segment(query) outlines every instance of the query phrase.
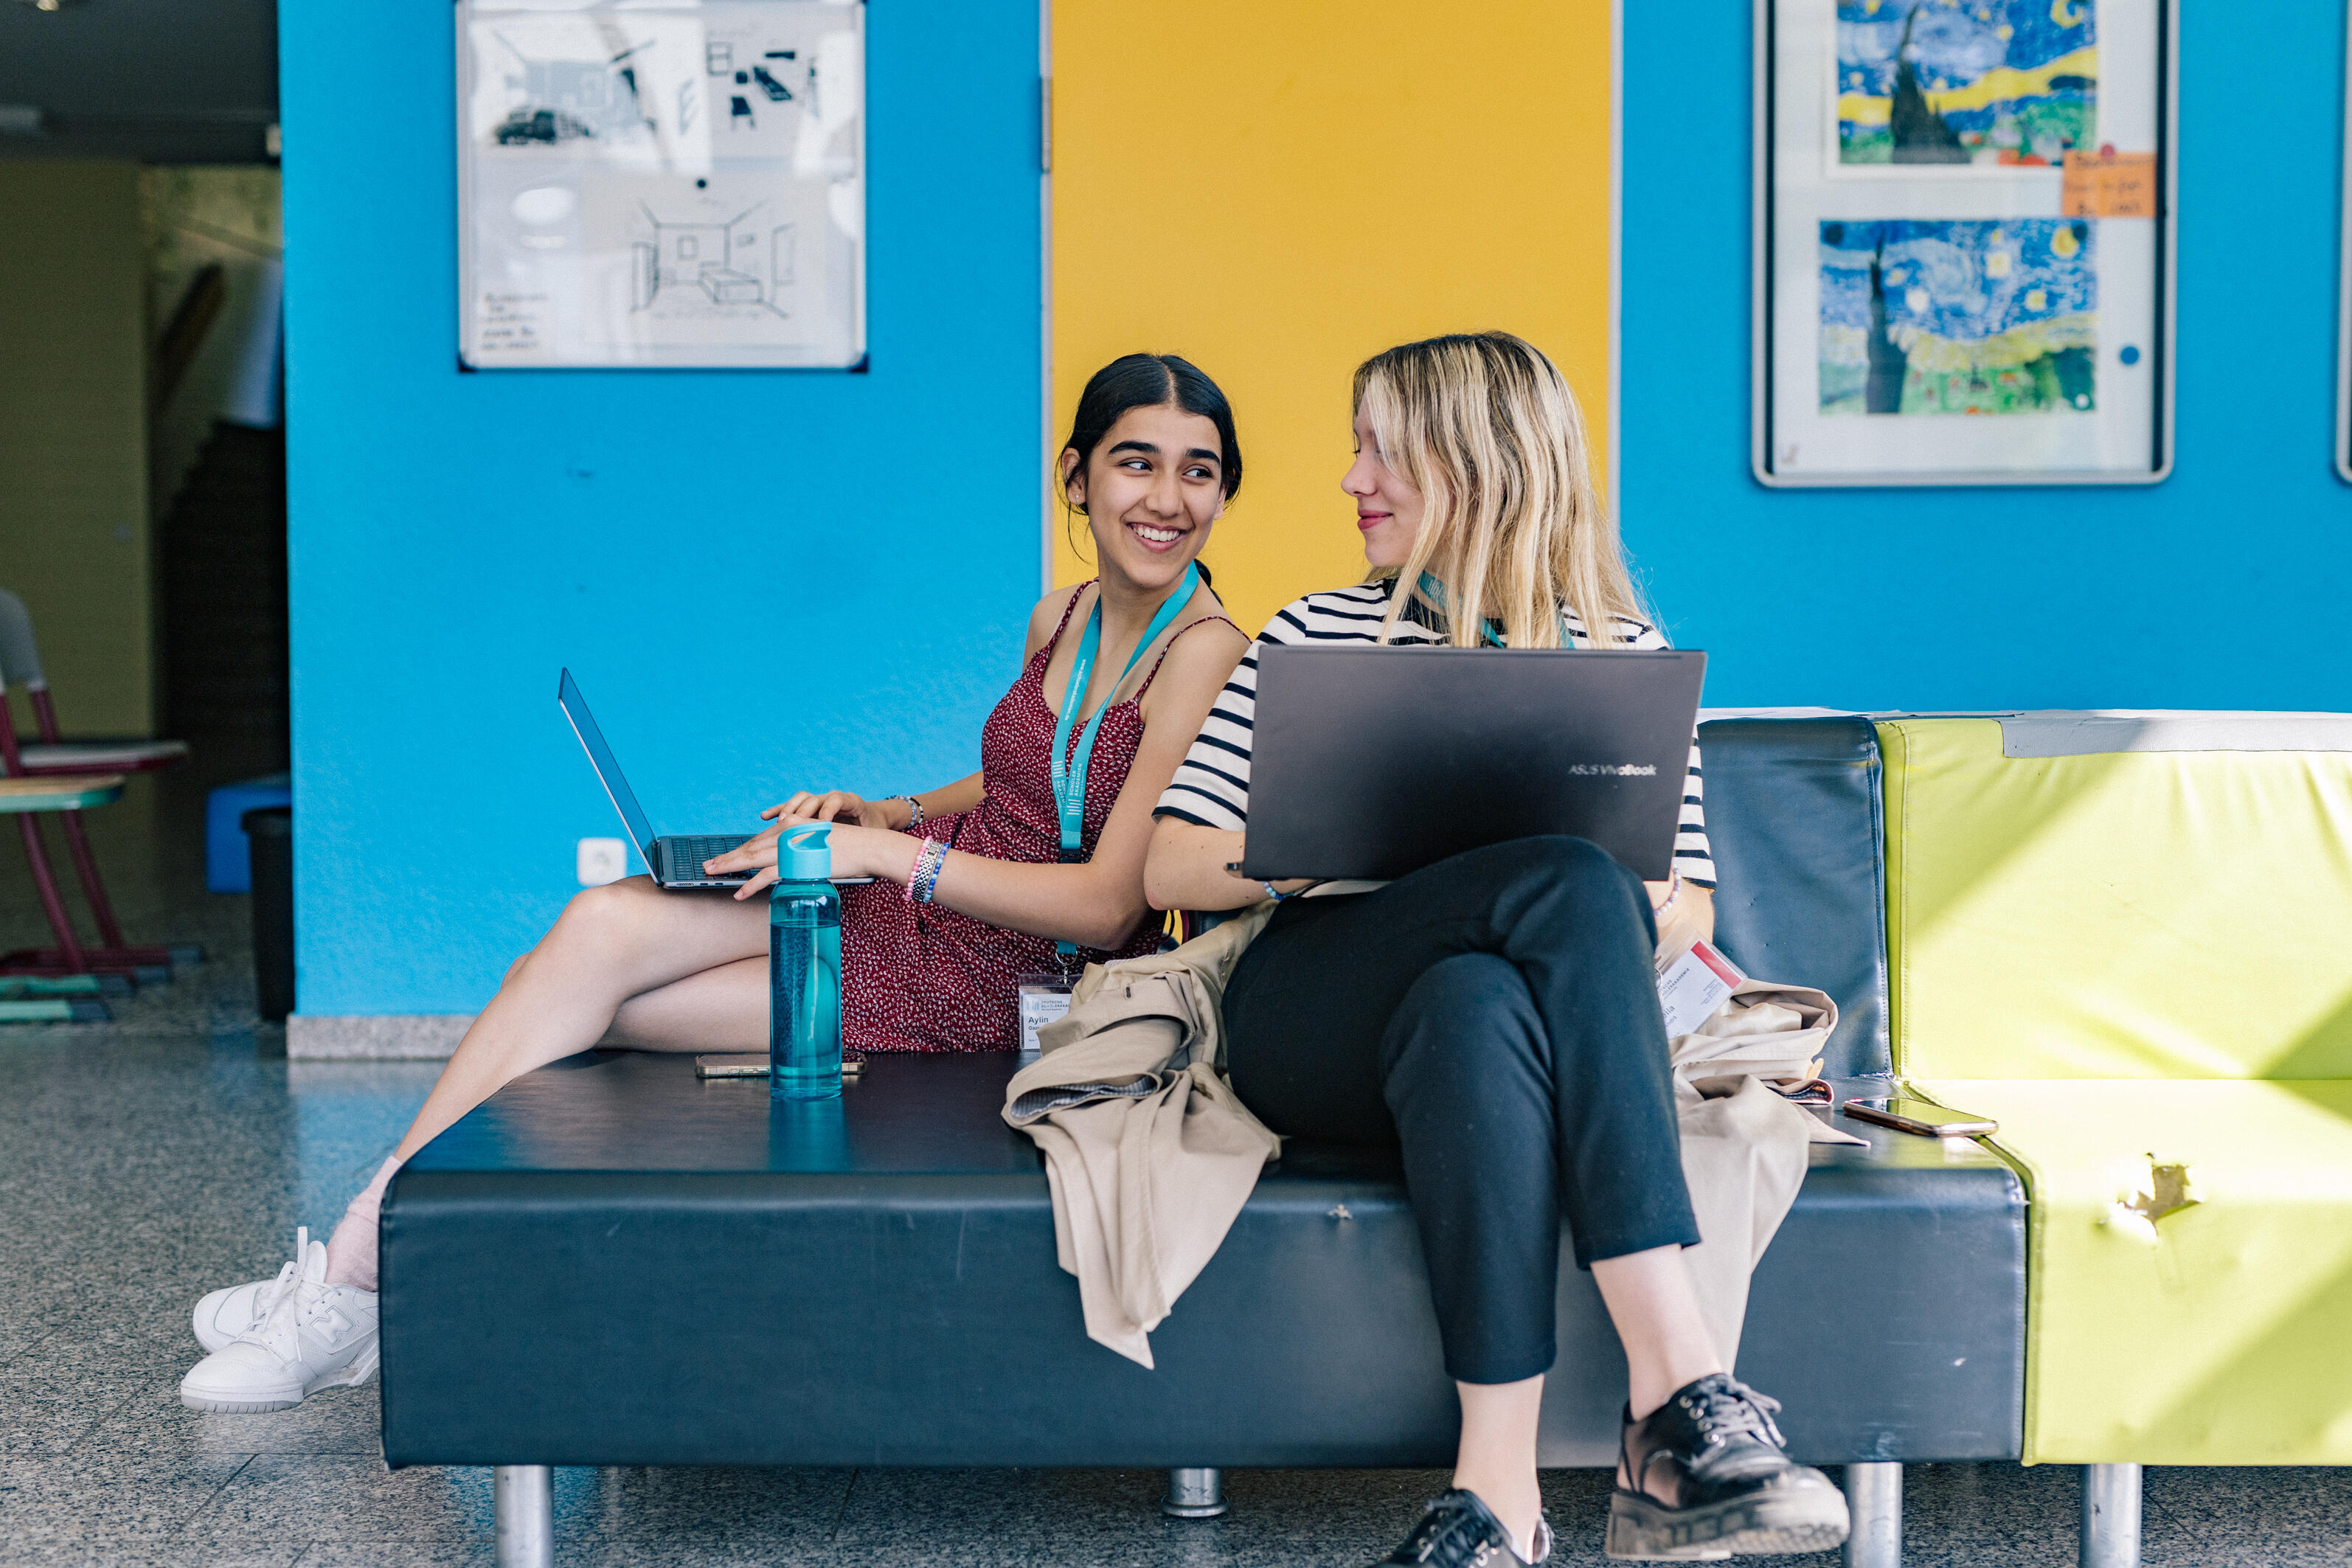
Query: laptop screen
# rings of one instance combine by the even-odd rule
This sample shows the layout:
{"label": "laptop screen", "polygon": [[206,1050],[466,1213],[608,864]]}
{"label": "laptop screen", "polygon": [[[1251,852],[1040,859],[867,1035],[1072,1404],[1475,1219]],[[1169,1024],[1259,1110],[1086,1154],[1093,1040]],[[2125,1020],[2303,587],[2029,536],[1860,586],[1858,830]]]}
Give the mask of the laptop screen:
{"label": "laptop screen", "polygon": [[642,858],[649,864],[655,835],[593,718],[582,694],[567,668],[561,672],[558,700]]}

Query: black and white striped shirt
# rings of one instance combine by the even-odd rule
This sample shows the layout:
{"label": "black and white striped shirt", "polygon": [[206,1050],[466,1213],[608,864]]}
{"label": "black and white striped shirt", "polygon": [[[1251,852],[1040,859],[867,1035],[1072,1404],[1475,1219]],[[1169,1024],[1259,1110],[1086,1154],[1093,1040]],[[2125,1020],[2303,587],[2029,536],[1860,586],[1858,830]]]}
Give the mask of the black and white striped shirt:
{"label": "black and white striped shirt", "polygon": [[[1246,826],[1259,644],[1376,642],[1394,584],[1379,583],[1307,595],[1276,614],[1234,671],[1188,754],[1155,808],[1155,814],[1213,828],[1242,832]],[[1717,878],[1705,828],[1700,752],[1693,736],[1674,859],[1685,879],[1712,889]],[[1427,644],[1447,640],[1417,598],[1400,616],[1395,642]],[[1664,649],[1670,645],[1654,626],[1621,617],[1616,620],[1615,641],[1633,649]],[[1568,614],[1565,624],[1580,645],[1587,641],[1581,621]]]}

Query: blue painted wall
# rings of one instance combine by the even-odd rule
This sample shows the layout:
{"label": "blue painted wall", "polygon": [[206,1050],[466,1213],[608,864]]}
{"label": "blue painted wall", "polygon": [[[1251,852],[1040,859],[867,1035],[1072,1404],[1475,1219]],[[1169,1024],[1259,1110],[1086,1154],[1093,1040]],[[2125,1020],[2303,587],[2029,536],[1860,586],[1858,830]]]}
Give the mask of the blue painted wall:
{"label": "blue painted wall", "polygon": [[574,668],[658,828],[724,829],[796,786],[838,784],[878,794],[937,784],[976,767],[979,722],[1017,669],[1024,618],[1040,582],[1038,146],[1035,7],[891,0],[868,16],[869,373],[530,372],[461,374],[457,366],[452,8],[423,0],[284,0],[282,31],[299,1009],[310,1015],[472,1012],[572,893],[574,841],[620,830],[551,700],[559,664]]}
{"label": "blue painted wall", "polygon": [[1627,537],[1677,641],[1710,650],[1711,703],[1928,709],[2008,707],[2352,708],[2352,643],[2344,600],[2352,582],[2352,492],[2332,470],[2344,22],[2342,0],[2280,0],[2253,17],[2242,6],[2191,0],[2182,5],[2176,471],[2153,488],[1768,491],[1748,476],[1750,44],[1745,5],[1701,26],[1687,6],[1624,4],[1622,494]]}

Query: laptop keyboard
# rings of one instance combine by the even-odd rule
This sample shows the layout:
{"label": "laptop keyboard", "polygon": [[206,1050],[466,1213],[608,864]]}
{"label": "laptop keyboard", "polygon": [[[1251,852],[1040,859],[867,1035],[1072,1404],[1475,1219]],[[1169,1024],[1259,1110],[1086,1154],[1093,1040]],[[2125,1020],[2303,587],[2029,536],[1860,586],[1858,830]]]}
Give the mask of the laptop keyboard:
{"label": "laptop keyboard", "polygon": [[[745,841],[748,836],[720,836],[689,837],[681,836],[666,839],[669,870],[674,880],[703,878],[702,862],[734,848]],[[748,879],[746,873],[732,873],[723,879],[729,880]]]}

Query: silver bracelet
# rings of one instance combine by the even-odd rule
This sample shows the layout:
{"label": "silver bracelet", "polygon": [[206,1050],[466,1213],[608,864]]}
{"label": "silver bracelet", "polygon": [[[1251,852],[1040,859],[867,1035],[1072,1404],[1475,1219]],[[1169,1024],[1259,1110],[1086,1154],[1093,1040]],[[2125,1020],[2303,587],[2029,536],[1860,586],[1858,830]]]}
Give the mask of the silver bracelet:
{"label": "silver bracelet", "polygon": [[918,858],[908,886],[908,899],[910,903],[929,903],[932,901],[949,847],[940,840],[926,840]]}

